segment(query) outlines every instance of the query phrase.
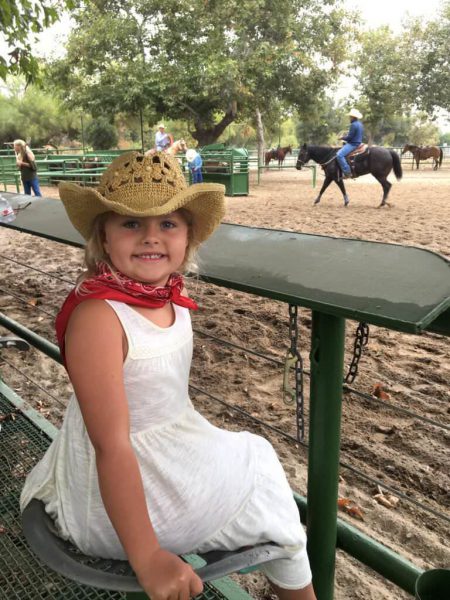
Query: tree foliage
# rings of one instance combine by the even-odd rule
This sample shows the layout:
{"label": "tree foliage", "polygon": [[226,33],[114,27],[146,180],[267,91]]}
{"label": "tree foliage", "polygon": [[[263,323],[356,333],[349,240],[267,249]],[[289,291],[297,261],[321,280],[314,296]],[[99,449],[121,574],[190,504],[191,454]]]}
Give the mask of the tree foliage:
{"label": "tree foliage", "polygon": [[[8,74],[23,74],[29,82],[38,77],[39,67],[38,62],[32,53],[30,35],[40,33],[58,19],[58,13],[55,7],[55,3],[50,0],[22,0],[18,2],[14,0],[0,0],[0,42],[5,43],[9,50],[7,58],[0,55],[0,78],[5,80]],[[72,0],[67,0],[59,4],[69,8],[73,5]]]}
{"label": "tree foliage", "polygon": [[408,58],[399,50],[400,38],[394,35],[388,26],[382,26],[376,29],[361,33],[360,38],[361,47],[354,60],[355,75],[357,82],[357,90],[359,94],[358,107],[364,115],[364,122],[370,143],[377,137],[387,120],[402,114],[403,110],[408,107],[408,97],[405,87],[405,62]]}
{"label": "tree foliage", "polygon": [[113,148],[118,144],[118,135],[116,129],[108,120],[103,117],[99,117],[88,124],[85,131],[87,143],[92,146],[94,150],[105,150]]}
{"label": "tree foliage", "polygon": [[73,111],[69,111],[63,107],[61,102],[52,94],[32,85],[27,86],[25,80],[20,78],[9,78],[7,82],[8,86],[8,95],[0,95],[0,145],[18,138],[31,142],[34,147],[43,145],[51,141],[58,143],[64,136],[72,139],[79,134],[80,122],[79,118]]}
{"label": "tree foliage", "polygon": [[[420,108],[431,114],[440,108],[450,112],[450,0],[446,0],[443,5],[438,19],[427,23],[421,37],[421,52],[416,60],[418,77],[409,79],[413,85],[410,95],[416,94],[417,103]],[[415,79],[418,83],[414,86]]]}
{"label": "tree foliage", "polygon": [[52,65],[51,77],[65,90],[69,104],[80,106],[94,115],[105,114],[111,115],[119,110],[132,113],[143,110],[149,122],[155,122],[157,115],[189,121],[193,138],[202,144],[214,141],[232,121],[251,117],[257,105],[266,116],[279,109],[281,103],[307,111],[318,95],[336,76],[345,53],[349,21],[341,7],[341,0],[227,0],[166,0],[163,6],[155,0],[86,0],[74,14],[76,26],[69,40],[67,58]]}

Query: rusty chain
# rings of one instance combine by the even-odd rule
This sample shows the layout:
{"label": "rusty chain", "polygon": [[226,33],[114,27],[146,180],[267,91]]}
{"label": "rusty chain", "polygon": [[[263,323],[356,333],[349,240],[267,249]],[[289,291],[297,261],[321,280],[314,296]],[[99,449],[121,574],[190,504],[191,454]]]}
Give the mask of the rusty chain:
{"label": "rusty chain", "polygon": [[[286,404],[296,403],[297,438],[299,442],[304,440],[304,408],[303,385],[303,363],[302,358],[298,350],[298,322],[297,315],[298,313],[297,306],[289,305],[289,330],[290,346],[285,359],[283,386],[283,399]],[[289,376],[291,368],[294,368],[295,378],[295,389],[289,385]]]}
{"label": "rusty chain", "polygon": [[345,383],[349,384],[353,383],[358,373],[358,366],[363,352],[363,348],[368,345],[369,337],[369,327],[367,323],[361,321],[356,329],[352,359],[347,373],[344,379]]}

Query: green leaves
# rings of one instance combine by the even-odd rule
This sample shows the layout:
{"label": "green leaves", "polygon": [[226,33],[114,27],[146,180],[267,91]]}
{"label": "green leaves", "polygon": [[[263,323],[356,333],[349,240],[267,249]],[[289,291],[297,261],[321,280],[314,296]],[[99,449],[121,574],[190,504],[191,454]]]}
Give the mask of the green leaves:
{"label": "green leaves", "polygon": [[[37,79],[39,74],[39,66],[31,51],[31,43],[33,38],[28,35],[30,31],[34,34],[40,33],[47,27],[57,20],[58,14],[53,2],[49,0],[22,0],[18,3],[14,0],[0,0],[0,32],[3,36],[9,49],[7,58],[0,57],[0,78],[5,79],[8,74],[23,74],[29,82]],[[72,0],[66,0],[65,4],[68,8],[73,6]]]}
{"label": "green leaves", "polygon": [[77,25],[69,40],[67,59],[52,66],[52,78],[63,89],[71,106],[79,106],[95,114],[112,114],[118,111],[133,112],[141,109],[150,116],[156,113],[175,119],[186,119],[193,128],[192,135],[201,143],[212,140],[232,121],[252,116],[257,104],[268,120],[275,109],[284,103],[306,110],[325,86],[331,82],[338,72],[337,62],[344,56],[347,21],[338,20],[340,0],[327,6],[317,0],[255,0],[218,2],[214,0],[167,0],[163,7],[154,0],[93,0],[84,2],[74,13]]}

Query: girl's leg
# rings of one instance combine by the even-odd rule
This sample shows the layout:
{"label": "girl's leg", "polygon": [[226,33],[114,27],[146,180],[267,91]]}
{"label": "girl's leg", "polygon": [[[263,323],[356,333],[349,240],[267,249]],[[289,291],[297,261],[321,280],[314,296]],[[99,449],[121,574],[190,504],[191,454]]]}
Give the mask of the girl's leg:
{"label": "girl's leg", "polygon": [[23,181],[24,190],[24,194],[27,195],[31,195],[31,181]]}
{"label": "girl's leg", "polygon": [[39,185],[39,181],[37,177],[36,177],[30,182],[35,196],[40,197],[42,196]]}
{"label": "girl's leg", "polygon": [[310,584],[304,588],[296,590],[290,590],[281,588],[270,581],[271,587],[279,599],[280,600],[317,600],[313,588],[312,584]]}

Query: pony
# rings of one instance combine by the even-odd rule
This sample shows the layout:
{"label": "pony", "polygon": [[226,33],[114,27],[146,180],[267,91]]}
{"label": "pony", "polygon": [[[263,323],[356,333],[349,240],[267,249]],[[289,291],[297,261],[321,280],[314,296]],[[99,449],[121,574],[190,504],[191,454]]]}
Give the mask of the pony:
{"label": "pony", "polygon": [[[387,205],[387,198],[392,185],[386,178],[393,168],[397,180],[402,179],[402,169],[400,159],[397,153],[392,150],[381,147],[370,147],[368,150],[356,155],[352,168],[353,176],[357,177],[371,173],[383,187],[383,196],[380,207]],[[324,192],[332,181],[336,183],[342,192],[345,207],[349,205],[349,200],[342,177],[342,173],[335,156],[339,148],[303,144],[300,149],[296,165],[298,170],[311,159],[320,165],[325,173],[325,180],[319,193],[315,200],[314,205],[319,203]]]}
{"label": "pony", "polygon": [[419,169],[419,162],[422,160],[427,160],[428,158],[432,158],[433,169],[436,170],[442,165],[443,157],[443,151],[441,147],[435,146],[430,146],[420,147],[416,145],[410,144],[406,144],[403,149],[401,154],[403,155],[407,152],[410,152],[413,156],[416,163],[416,168]]}
{"label": "pony", "polygon": [[278,166],[281,167],[287,154],[292,154],[292,149],[291,145],[284,147],[279,147],[276,149],[271,149],[265,153],[265,165],[267,168],[271,160],[278,160]]}
{"label": "pony", "polygon": [[[173,142],[165,151],[166,153],[174,156],[181,152],[186,152],[187,148],[187,144],[183,138]],[[152,148],[145,152],[145,156],[150,156],[156,153],[156,148]]]}

